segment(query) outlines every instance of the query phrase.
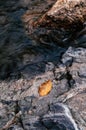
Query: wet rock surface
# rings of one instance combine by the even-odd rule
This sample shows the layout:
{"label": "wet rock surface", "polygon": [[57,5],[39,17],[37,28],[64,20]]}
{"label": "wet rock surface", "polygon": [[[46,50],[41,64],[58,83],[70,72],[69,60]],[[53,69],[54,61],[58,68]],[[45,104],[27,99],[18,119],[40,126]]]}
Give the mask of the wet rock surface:
{"label": "wet rock surface", "polygon": [[[76,32],[73,35],[69,32],[69,30],[65,32],[65,30],[61,28],[60,30],[56,30],[56,29],[49,33],[48,37],[44,36],[49,29],[50,28],[41,28],[34,30],[33,36],[28,35],[26,28],[24,27],[28,25],[28,13],[30,13],[32,22],[34,17],[39,17],[38,12],[44,13],[57,1],[48,0],[47,2],[44,0],[43,1],[37,0],[32,1],[30,0],[12,0],[14,1],[9,0],[7,1],[3,0],[2,3],[0,0],[0,130],[60,130],[86,130],[86,47],[86,28],[84,23],[81,31],[76,34]],[[53,83],[53,87],[51,91],[48,95],[42,97],[39,96],[38,89],[40,85],[49,80]],[[55,35],[56,39],[52,39],[51,34]],[[23,23],[22,16],[26,21],[26,23]],[[71,34],[72,36],[75,35],[77,36],[70,38]],[[65,45],[62,44],[66,44],[66,48]],[[45,12],[42,11],[45,10]]]}
{"label": "wet rock surface", "polygon": [[67,1],[63,0],[57,0],[57,1],[52,7],[45,15],[44,18],[41,18],[45,20],[39,20],[39,23],[42,23],[43,25],[47,23],[46,22],[52,26],[53,24],[53,27],[56,22],[56,25],[61,27],[62,26],[66,28],[69,26],[77,28],[75,27],[79,25],[80,28],[80,25],[79,24],[83,25],[82,24],[85,20],[86,22],[86,13],[85,15],[86,9],[86,1],[84,0],[75,0],[77,1],[71,0],[65,0]]}

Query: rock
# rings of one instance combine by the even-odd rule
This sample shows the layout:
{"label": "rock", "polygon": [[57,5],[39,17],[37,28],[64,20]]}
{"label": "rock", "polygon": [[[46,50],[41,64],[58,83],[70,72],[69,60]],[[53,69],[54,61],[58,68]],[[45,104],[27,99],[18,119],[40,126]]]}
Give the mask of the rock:
{"label": "rock", "polygon": [[[85,46],[85,36],[82,36],[84,37],[78,39],[74,41],[74,39],[77,35],[78,31],[82,30],[85,22],[86,20],[86,4],[85,0],[76,0],[78,1],[70,0],[58,0],[53,6],[51,3],[52,7],[51,8],[49,7],[48,8],[45,12],[41,11],[39,15],[39,8],[43,7],[42,6],[41,3],[39,7],[37,4],[37,10],[35,7],[33,11],[29,9],[27,13],[24,14],[23,19],[25,26],[27,30],[27,32],[31,37],[33,39],[38,43],[40,43],[46,45],[52,45],[52,41],[53,42],[59,46],[66,47],[70,45],[79,46]],[[71,41],[73,40],[74,42]],[[48,6],[50,5],[46,5]],[[35,10],[35,14],[34,12]]]}
{"label": "rock", "polygon": [[67,28],[69,25],[69,27],[72,26],[79,26],[79,23],[83,23],[86,19],[86,14],[85,16],[86,8],[86,4],[85,0],[79,0],[75,1],[71,0],[72,1],[68,0],[61,0],[57,1],[49,11],[42,16],[39,21],[38,24],[43,25],[43,26],[47,24],[47,25],[53,27],[51,28],[55,27],[60,26]]}
{"label": "rock", "polygon": [[[62,59],[63,64],[64,62],[64,60],[68,59],[69,61],[69,58],[73,58],[74,62],[81,63],[85,62],[84,63],[86,62],[85,56],[86,54],[86,49],[84,48],[77,47],[79,48],[71,47],[69,47],[67,51],[66,50],[66,54],[65,52]],[[66,62],[65,63],[66,65]]]}
{"label": "rock", "polygon": [[19,101],[18,102],[19,108],[23,115],[24,114],[26,113],[27,114],[32,106],[31,101],[32,103],[33,97],[25,97],[25,98]]}
{"label": "rock", "polygon": [[53,71],[55,66],[54,66],[53,62],[48,62],[46,65],[46,70],[44,71]]}
{"label": "rock", "polygon": [[[85,77],[85,69],[86,69],[85,65],[86,61],[85,58],[86,54],[86,50],[83,48],[76,48],[76,49],[72,47],[71,46],[63,56],[62,61],[65,65],[66,65],[69,72],[72,77],[72,79],[73,79],[75,83],[74,84],[76,85],[73,85],[78,87],[84,85],[85,85],[86,82]],[[69,58],[73,60],[69,63],[71,63],[69,67],[67,65],[68,60],[69,62]]]}
{"label": "rock", "polygon": [[[35,113],[33,114],[32,112],[32,115],[29,115],[29,113],[27,114],[22,115],[21,117],[23,124],[24,129],[28,130],[29,129],[33,130],[37,129],[39,130],[46,129],[44,130],[48,129],[53,130],[59,128],[61,130],[65,129],[72,130],[78,130],[77,124],[75,122],[68,108],[64,104],[58,103],[52,103],[54,104],[50,104],[50,110],[47,111],[49,112],[44,112],[46,113],[40,116],[42,117],[38,116],[39,114],[39,112],[37,116],[37,114],[37,113]],[[44,108],[46,108],[45,106]],[[35,114],[36,114],[35,116],[34,114]]]}
{"label": "rock", "polygon": [[11,102],[9,101],[7,102],[3,100],[2,103],[0,100],[0,129],[4,127],[8,121],[12,119],[13,118],[15,114],[16,104],[15,102]]}
{"label": "rock", "polygon": [[28,129],[33,130],[37,130],[35,129],[40,130],[47,130],[47,128],[41,124],[40,120],[39,122],[39,117],[35,116],[30,116],[26,115],[28,116],[23,117],[23,125],[25,130],[30,130]]}
{"label": "rock", "polygon": [[59,64],[61,65],[57,65],[59,66],[54,69],[55,78],[58,80],[64,78],[66,74],[66,66],[63,64]]}
{"label": "rock", "polygon": [[78,128],[71,115],[70,112],[66,106],[62,104],[56,103],[58,104],[55,104],[51,105],[50,110],[50,114],[48,114],[44,115],[44,116],[42,120],[43,123],[46,127],[47,128],[51,130],[53,130],[57,129],[61,130],[65,129],[66,130],[66,129],[71,130],[78,130]]}
{"label": "rock", "polygon": [[85,130],[86,128],[86,104],[84,103],[85,101],[86,95],[85,91],[86,91],[85,89],[84,91],[76,95],[72,98],[71,97],[71,101],[70,98],[67,102],[67,106],[68,105],[72,113],[74,118],[77,122],[80,128],[81,129]]}

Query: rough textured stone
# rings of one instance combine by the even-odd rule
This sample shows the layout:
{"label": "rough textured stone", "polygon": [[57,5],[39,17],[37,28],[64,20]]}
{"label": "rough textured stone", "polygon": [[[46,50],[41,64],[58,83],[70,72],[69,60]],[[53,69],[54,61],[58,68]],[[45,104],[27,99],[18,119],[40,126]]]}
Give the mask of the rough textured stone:
{"label": "rough textured stone", "polygon": [[34,23],[36,27],[36,25],[40,26],[38,25],[42,26],[46,26],[46,25],[50,27],[55,28],[59,26],[61,27],[68,28],[66,27],[70,28],[70,26],[74,27],[79,26],[79,22],[81,25],[86,19],[86,13],[85,15],[86,9],[86,4],[85,0],[79,0],[75,1],[71,0],[72,1],[68,0],[57,0],[57,1],[50,10],[45,13],[40,19],[39,17],[39,20]]}
{"label": "rough textured stone", "polygon": [[62,61],[67,67],[67,62],[69,61],[68,58],[69,57],[72,59],[72,63],[70,60],[70,66],[69,64],[68,70],[69,74],[73,77],[71,77],[75,82],[75,86],[80,87],[78,86],[83,86],[84,84],[84,87],[86,82],[85,75],[85,70],[86,66],[85,68],[86,64],[85,66],[86,60],[85,56],[86,58],[86,50],[83,48],[76,48],[78,49],[72,48],[70,47],[64,55],[63,56]]}
{"label": "rough textured stone", "polygon": [[16,103],[8,101],[9,102],[4,101],[0,101],[0,128],[4,127],[6,123],[10,120],[12,119],[10,118],[13,118],[15,114],[16,107]]}
{"label": "rough textured stone", "polygon": [[57,129],[61,130],[65,129],[66,130],[66,129],[71,130],[76,130],[74,129],[78,130],[78,128],[71,115],[70,114],[69,110],[68,109],[65,105],[61,104],[57,104],[59,103],[55,104],[54,104],[50,106],[50,114],[45,115],[42,120],[44,124],[48,129],[52,130]]}
{"label": "rough textured stone", "polygon": [[70,98],[67,102],[67,104],[70,108],[75,119],[79,125],[82,130],[82,128],[85,129],[86,127],[86,102],[85,104],[86,96],[86,91],[81,92],[83,93],[78,94],[71,99]]}

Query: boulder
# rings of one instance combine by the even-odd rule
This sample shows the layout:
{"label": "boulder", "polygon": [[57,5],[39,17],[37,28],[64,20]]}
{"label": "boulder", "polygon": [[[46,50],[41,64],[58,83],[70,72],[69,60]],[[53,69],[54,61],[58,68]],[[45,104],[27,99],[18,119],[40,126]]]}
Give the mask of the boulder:
{"label": "boulder", "polygon": [[84,0],[57,0],[57,1],[48,12],[47,12],[40,18],[39,19],[34,25],[35,27],[35,25],[42,26],[46,26],[44,25],[53,27],[55,28],[58,27],[70,28],[68,27],[72,26],[76,27],[81,25],[79,24],[82,24],[86,19],[86,1]]}

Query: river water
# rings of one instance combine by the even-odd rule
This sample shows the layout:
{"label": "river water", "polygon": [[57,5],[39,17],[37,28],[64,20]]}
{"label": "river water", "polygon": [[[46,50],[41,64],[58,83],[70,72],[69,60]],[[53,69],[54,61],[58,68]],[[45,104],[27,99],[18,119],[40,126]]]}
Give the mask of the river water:
{"label": "river water", "polygon": [[[41,40],[40,36],[41,32],[40,30],[36,30],[32,36],[29,35],[28,32],[25,27],[25,23],[23,22],[22,17],[28,10],[36,13],[41,12],[43,13],[48,10],[56,0],[52,1],[53,0],[42,0],[44,1],[36,0],[0,0],[0,78],[1,80],[8,79],[12,79],[16,78],[17,79],[22,77],[29,78],[30,78],[38,74],[40,74],[46,71],[46,64],[52,64],[56,65],[60,63],[60,59],[62,55],[66,50],[69,46],[82,47],[86,47],[86,34],[85,23],[82,28],[82,29],[73,35],[70,31],[66,31],[62,29],[58,30],[54,30],[53,35],[57,34],[58,34],[58,36],[56,35],[56,39],[53,39],[50,34],[50,37],[46,38],[46,36],[43,36]],[[42,32],[45,31],[45,27],[42,31]],[[44,41],[44,42],[41,41],[45,40]]]}

